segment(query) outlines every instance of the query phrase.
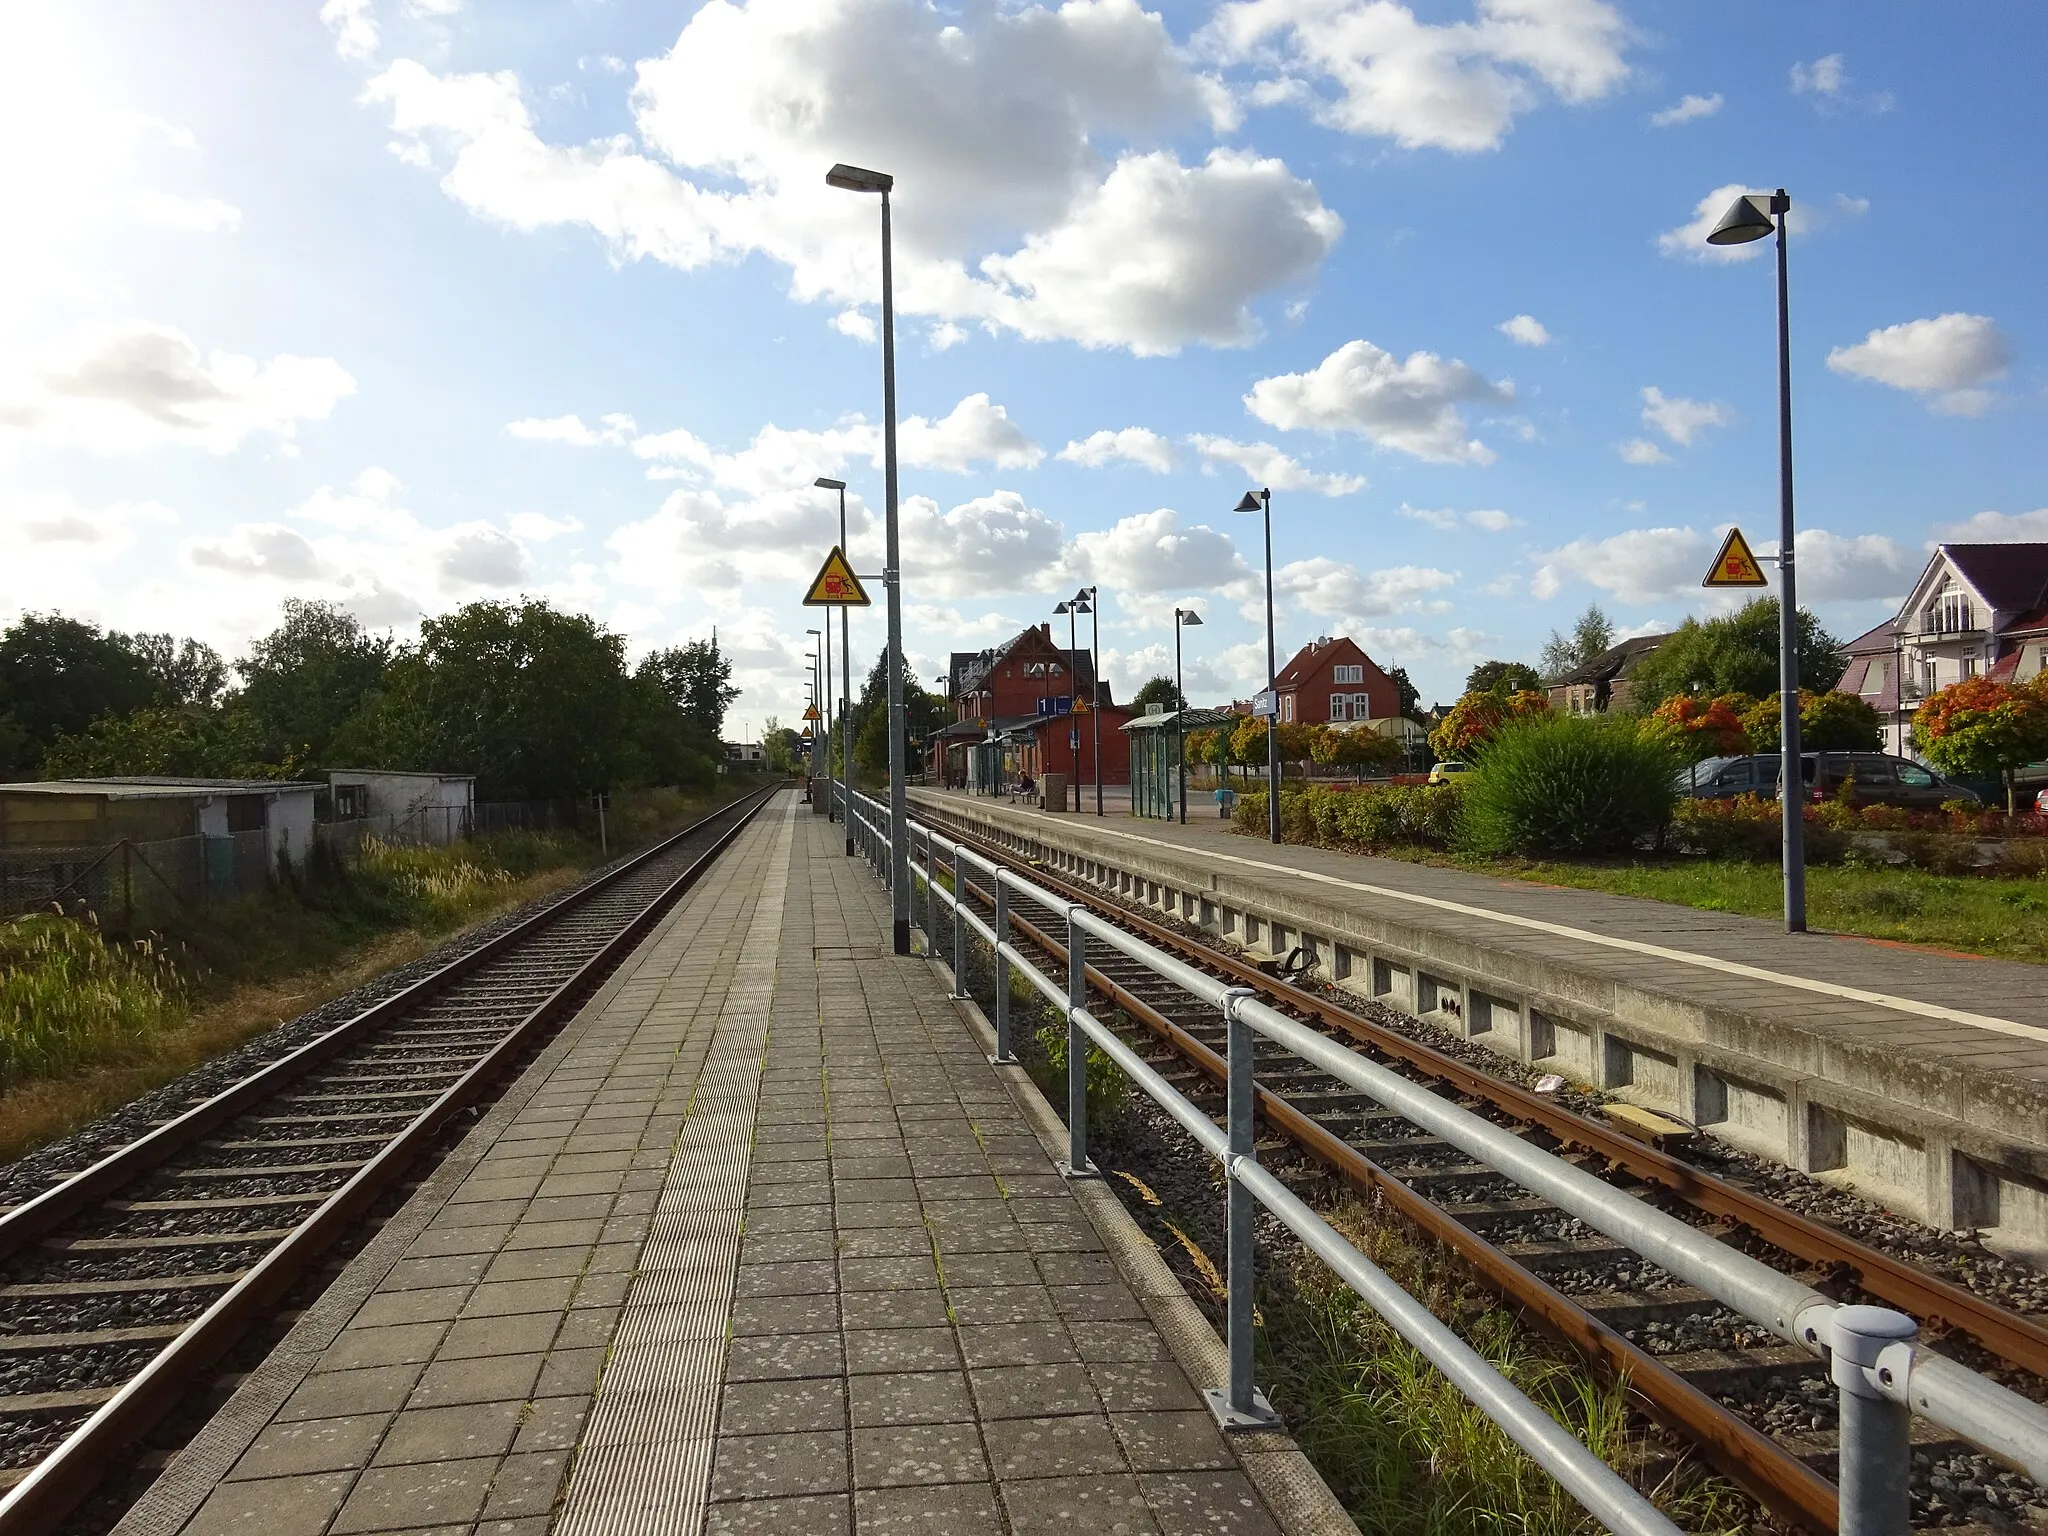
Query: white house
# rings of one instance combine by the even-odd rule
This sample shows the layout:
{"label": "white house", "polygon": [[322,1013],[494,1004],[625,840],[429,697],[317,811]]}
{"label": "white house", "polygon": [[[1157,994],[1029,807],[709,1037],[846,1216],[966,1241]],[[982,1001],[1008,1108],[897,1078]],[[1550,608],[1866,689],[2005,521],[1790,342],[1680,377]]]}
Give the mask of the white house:
{"label": "white house", "polygon": [[1848,667],[1837,688],[1866,699],[1883,717],[1886,749],[1903,754],[1913,712],[1928,695],[1968,677],[1989,676],[2002,681],[2027,681],[2039,676],[2048,664],[2048,543],[1954,544],[1939,545],[1896,617],[1847,643]]}
{"label": "white house", "polygon": [[473,823],[474,776],[391,770],[333,770],[328,775],[335,822],[368,822],[367,830],[389,841],[422,844],[445,844],[468,836]]}

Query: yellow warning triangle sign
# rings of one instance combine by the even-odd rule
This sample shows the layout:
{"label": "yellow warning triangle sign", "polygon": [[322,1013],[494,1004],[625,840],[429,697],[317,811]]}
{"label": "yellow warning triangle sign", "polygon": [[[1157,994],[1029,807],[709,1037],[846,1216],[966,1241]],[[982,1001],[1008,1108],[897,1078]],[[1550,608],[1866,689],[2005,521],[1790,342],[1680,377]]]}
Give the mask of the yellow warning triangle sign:
{"label": "yellow warning triangle sign", "polygon": [[822,718],[820,713],[814,705],[808,706],[802,717],[805,721],[818,721]]}
{"label": "yellow warning triangle sign", "polygon": [[1759,562],[1738,528],[1731,528],[1702,584],[1706,587],[1763,587],[1769,584]]}
{"label": "yellow warning triangle sign", "polygon": [[839,547],[834,545],[802,601],[804,606],[870,606],[871,601],[859,579],[852,570]]}

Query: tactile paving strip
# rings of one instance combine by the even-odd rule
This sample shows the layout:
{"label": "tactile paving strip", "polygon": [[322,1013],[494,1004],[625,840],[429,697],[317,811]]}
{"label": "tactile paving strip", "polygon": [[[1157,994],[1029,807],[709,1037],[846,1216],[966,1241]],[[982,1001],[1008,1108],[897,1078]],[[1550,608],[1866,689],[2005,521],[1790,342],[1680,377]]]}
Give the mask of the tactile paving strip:
{"label": "tactile paving strip", "polygon": [[631,1290],[626,1300],[557,1525],[558,1536],[659,1536],[700,1531],[705,1517],[728,1319],[733,1299],[758,1093],[773,991],[795,813],[795,805],[785,814],[752,922],[754,931],[772,938],[750,946],[738,961],[727,1003],[712,1032]]}

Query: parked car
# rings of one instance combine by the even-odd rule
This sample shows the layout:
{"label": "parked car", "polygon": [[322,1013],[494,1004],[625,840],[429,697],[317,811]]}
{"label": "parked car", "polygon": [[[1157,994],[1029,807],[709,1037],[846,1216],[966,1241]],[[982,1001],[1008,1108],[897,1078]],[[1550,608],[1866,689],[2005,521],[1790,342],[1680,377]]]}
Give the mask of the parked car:
{"label": "parked car", "polygon": [[1708,758],[1679,773],[1677,783],[1680,794],[1700,798],[1732,798],[1746,793],[1775,798],[1781,759],[1770,754]]}
{"label": "parked car", "polygon": [[1854,780],[1849,796],[1856,804],[1881,804],[1910,809],[1933,810],[1952,800],[1980,804],[1982,799],[1976,792],[1923,765],[1895,755],[1871,752],[1823,752],[1802,754],[1802,787],[1809,799],[1818,802],[1837,797],[1845,781]]}
{"label": "parked car", "polygon": [[1442,760],[1433,765],[1429,771],[1428,782],[1434,784],[1447,782],[1471,772],[1471,764],[1461,760]]}

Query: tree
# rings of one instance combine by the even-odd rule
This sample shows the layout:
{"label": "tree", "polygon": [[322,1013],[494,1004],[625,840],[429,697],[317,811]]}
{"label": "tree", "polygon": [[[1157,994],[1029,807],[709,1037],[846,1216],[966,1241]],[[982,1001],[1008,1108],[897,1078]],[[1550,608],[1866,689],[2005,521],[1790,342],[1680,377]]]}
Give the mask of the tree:
{"label": "tree", "polygon": [[1186,707],[1185,699],[1177,690],[1173,679],[1160,673],[1148,679],[1132,697],[1131,708],[1136,714],[1143,715],[1151,704],[1157,703],[1170,712]]}
{"label": "tree", "polygon": [[420,643],[397,654],[386,669],[384,684],[337,735],[335,743],[370,766],[467,772],[477,775],[480,798],[567,798],[632,781],[636,689],[624,666],[625,641],[587,616],[561,613],[543,600],[526,599],[517,604],[482,600],[422,623]]}
{"label": "tree", "polygon": [[155,774],[217,778],[283,778],[293,776],[297,765],[264,761],[251,717],[244,711],[212,709],[189,705],[181,708],[148,707],[122,716],[104,716],[81,734],[61,738],[45,753],[44,772],[53,777]]}
{"label": "tree", "polygon": [[[1882,745],[1882,726],[1877,710],[1856,696],[1833,691],[1823,693],[1800,689],[1801,746],[1804,751],[1878,751]],[[1766,753],[1780,750],[1782,739],[1779,697],[1773,696],[1750,702],[1740,715],[1753,751]],[[1745,696],[1733,695],[1730,700],[1741,700]]]}
{"label": "tree", "polygon": [[1544,682],[1535,670],[1522,663],[1491,660],[1476,665],[1467,677],[1465,693],[1497,693],[1502,695],[1541,689]]}
{"label": "tree", "polygon": [[[329,750],[336,734],[381,683],[395,651],[389,638],[369,635],[356,617],[331,602],[286,598],[280,626],[253,644],[250,655],[235,665],[244,682],[236,702],[251,714],[264,756],[269,761],[301,760],[313,767],[370,766],[345,763]],[[382,766],[424,768],[453,765],[397,761]]]}
{"label": "tree", "polygon": [[1554,679],[1594,659],[1614,644],[1614,626],[1596,602],[1590,605],[1575,623],[1569,637],[1553,629],[1538,658],[1545,678]]}
{"label": "tree", "polygon": [[1396,666],[1388,670],[1387,675],[1394,685],[1397,696],[1397,716],[1412,718],[1419,712],[1419,691],[1413,683],[1405,667]]}
{"label": "tree", "polygon": [[159,705],[212,707],[218,703],[226,682],[227,667],[219,653],[210,646],[187,637],[181,641],[166,633],[139,633],[127,638],[131,647],[143,661],[153,681]]}
{"label": "tree", "polygon": [[739,696],[740,690],[731,684],[732,663],[718,649],[714,639],[653,651],[636,670],[656,683],[705,742],[715,745],[722,740],[724,718],[731,703]]}
{"label": "tree", "polygon": [[2013,771],[2048,756],[2048,688],[2037,678],[2028,684],[2010,685],[1979,677],[1964,680],[1932,694],[1915,712],[1912,725],[1914,744],[1939,768],[1950,774],[1998,774],[2005,783],[2008,815],[2014,809]]}
{"label": "tree", "polygon": [[[1690,619],[1636,664],[1631,684],[1630,705],[1647,711],[1677,693],[1691,693],[1711,697],[1739,691],[1761,697],[1779,691],[1778,604],[1776,598],[1757,598],[1733,614],[1706,620]],[[1798,615],[1796,647],[1801,683],[1818,692],[1829,691],[1840,680],[1846,664],[1838,652],[1839,643],[1808,609]]]}
{"label": "tree", "polygon": [[107,716],[125,716],[157,700],[157,683],[145,660],[122,635],[55,613],[27,613],[0,634],[0,752],[7,757],[0,770],[14,775],[40,771],[45,753],[62,736],[82,734],[95,721]]}
{"label": "tree", "polygon": [[1679,762],[1692,765],[1711,757],[1740,755],[1751,751],[1750,739],[1734,703],[1740,696],[1730,696],[1706,701],[1692,695],[1679,695],[1665,701],[1642,722],[1642,733],[1665,744]]}
{"label": "tree", "polygon": [[1390,767],[1402,757],[1402,750],[1398,742],[1362,726],[1342,731],[1326,726],[1310,727],[1308,745],[1311,758],[1320,765],[1354,768],[1362,775],[1365,768]]}
{"label": "tree", "polygon": [[[853,714],[855,766],[875,775],[885,775],[888,770],[887,695],[887,647],[882,648],[869,672]],[[950,723],[947,699],[924,689],[912,674],[906,657],[903,680],[905,763],[913,768],[918,760],[913,744]]]}
{"label": "tree", "polygon": [[1477,692],[1466,693],[1429,735],[1429,746],[1440,760],[1462,760],[1478,750],[1511,720],[1551,713],[1547,695],[1533,689],[1515,693]]}
{"label": "tree", "polygon": [[799,770],[800,739],[797,732],[781,726],[777,717],[769,716],[764,720],[762,738],[765,763],[771,773],[790,774]]}

